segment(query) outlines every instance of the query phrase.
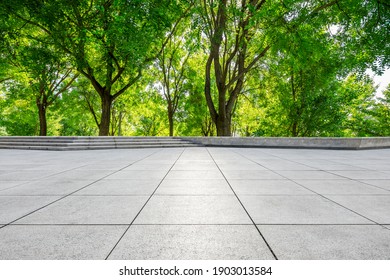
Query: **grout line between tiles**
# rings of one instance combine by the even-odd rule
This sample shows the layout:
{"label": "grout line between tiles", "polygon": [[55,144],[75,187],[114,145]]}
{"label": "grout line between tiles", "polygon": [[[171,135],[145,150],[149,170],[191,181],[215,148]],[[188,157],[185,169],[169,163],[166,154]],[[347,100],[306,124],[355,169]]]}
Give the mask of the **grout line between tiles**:
{"label": "grout line between tiles", "polygon": [[115,244],[106,257],[105,260],[107,260],[118,245],[128,231],[140,214],[150,200],[157,190],[164,180],[178,160],[182,155],[186,149],[185,147],[181,152],[180,154],[162,179],[153,192],[149,197],[133,219],[119,239]]}
{"label": "grout line between tiles", "polygon": [[207,147],[206,148],[206,149],[210,156],[213,160],[215,164],[218,168],[228,184],[235,196],[238,201],[243,208],[246,213],[251,221],[253,225],[257,231],[260,235],[262,239],[265,243],[268,248],[275,259],[276,260],[278,260],[278,258],[273,250],[270,245],[265,238],[251,216],[237,195],[230,183],[227,179],[225,175],[221,170],[219,166],[216,162],[214,158]]}
{"label": "grout line between tiles", "polygon": [[[366,180],[364,179],[354,179],[335,173],[330,172],[331,170],[325,170],[315,167],[316,170],[310,170],[313,171],[320,171],[341,177],[340,179],[344,179],[352,181],[361,183],[375,187],[379,189],[385,190],[390,192],[390,190],[374,185],[359,181],[360,180]],[[308,165],[304,163],[298,162],[290,159],[282,158],[282,157],[266,153],[282,160],[306,166],[310,168],[315,168],[313,167]],[[268,170],[275,171],[290,171],[288,170],[272,170],[253,160],[241,154],[242,153],[234,152],[253,162],[260,165]],[[340,165],[337,161],[325,159],[329,162],[333,162]],[[363,171],[373,171],[373,170],[365,168],[363,168]],[[309,170],[297,170],[300,171],[311,171]],[[320,179],[309,179],[312,180],[322,180]],[[337,179],[326,179],[329,180],[339,180]],[[341,171],[349,171],[347,170],[338,170]],[[349,170],[352,171],[360,171],[358,170]],[[283,177],[288,179],[287,177],[283,176]],[[346,165],[348,164],[343,164]],[[295,170],[290,170],[293,171]]]}
{"label": "grout line between tiles", "polygon": [[[312,192],[321,197],[332,202],[337,205],[354,213],[374,223],[383,227],[381,224],[359,213],[337,202],[311,189],[307,187],[306,187],[298,182],[297,182],[292,179],[290,179],[279,173],[275,171],[271,170],[267,168],[269,170],[274,173],[287,179]],[[243,157],[264,167],[264,166],[251,159],[247,157],[246,156],[234,151],[234,152]]]}
{"label": "grout line between tiles", "polygon": [[107,177],[118,172],[127,167],[130,166],[135,163],[143,160],[155,154],[162,150],[158,150],[153,152],[147,156],[140,159],[124,167],[97,180],[92,182],[81,188],[75,191],[45,205],[26,214],[2,226],[0,226],[0,230],[5,227],[9,225],[34,213],[51,205],[65,198],[70,196],[75,193],[97,182],[102,180]]}
{"label": "grout line between tiles", "polygon": [[24,185],[27,184],[34,182],[39,182],[39,181],[47,179],[53,176],[54,176],[71,171],[75,170],[81,167],[88,166],[86,165],[88,164],[84,165],[69,169],[61,171],[61,172],[56,173],[46,176],[31,180],[28,180],[22,183],[15,186],[10,187],[5,189],[0,190],[0,195],[1,193],[1,192],[7,190],[19,187]]}

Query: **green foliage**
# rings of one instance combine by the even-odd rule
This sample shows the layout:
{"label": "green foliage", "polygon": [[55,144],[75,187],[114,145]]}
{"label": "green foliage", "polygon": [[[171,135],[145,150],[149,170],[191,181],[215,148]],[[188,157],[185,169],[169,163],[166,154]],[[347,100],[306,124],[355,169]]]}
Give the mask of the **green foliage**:
{"label": "green foliage", "polygon": [[378,120],[374,117],[375,105],[375,92],[376,88],[373,86],[373,82],[369,77],[365,76],[360,78],[356,75],[350,75],[345,81],[340,90],[346,98],[344,105],[344,111],[347,116],[344,122],[343,126],[345,130],[345,134],[348,136],[358,137],[371,136],[379,136],[381,133],[377,129],[378,125],[377,124]]}
{"label": "green foliage", "polygon": [[138,136],[155,136],[168,135],[168,124],[166,120],[166,109],[165,102],[163,98],[160,94],[155,91],[142,91],[138,92],[137,105],[136,109],[131,111],[128,117],[128,121],[131,125],[131,134]]}
{"label": "green foliage", "polygon": [[365,69],[372,68],[378,75],[390,66],[390,51],[388,39],[390,35],[390,9],[386,1],[368,0],[325,1],[317,0],[253,1],[129,0],[51,0],[0,1],[0,135],[35,135],[42,132],[42,109],[47,113],[47,135],[202,135],[206,136],[230,134],[242,136],[390,136],[390,85],[383,93],[383,97],[378,98],[372,80],[364,76]]}
{"label": "green foliage", "polygon": [[374,117],[377,119],[377,125],[376,129],[377,133],[377,136],[390,136],[390,83],[387,88],[383,93],[383,97],[379,98],[378,102],[375,105],[373,112]]}
{"label": "green foliage", "polygon": [[[98,134],[98,128],[93,118],[92,114],[89,110],[88,105],[86,101],[84,96],[85,92],[79,92],[80,88],[76,85],[74,89],[62,95],[59,101],[56,109],[58,120],[59,126],[58,131],[59,135],[70,136],[94,136]],[[95,99],[99,99],[95,97]]]}
{"label": "green foliage", "polygon": [[18,83],[18,84],[8,81],[0,85],[0,120],[1,134],[14,136],[21,135],[31,136],[36,135],[37,131],[39,131],[39,124],[37,116],[35,103],[33,99],[23,99],[23,95],[22,93],[25,85]]}

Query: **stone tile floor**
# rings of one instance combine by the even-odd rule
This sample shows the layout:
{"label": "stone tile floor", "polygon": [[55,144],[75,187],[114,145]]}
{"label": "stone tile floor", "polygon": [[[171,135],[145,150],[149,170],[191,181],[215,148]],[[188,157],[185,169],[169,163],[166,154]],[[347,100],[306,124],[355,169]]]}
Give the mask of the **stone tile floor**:
{"label": "stone tile floor", "polygon": [[48,151],[0,150],[0,259],[385,259],[390,260],[390,149],[356,151],[328,150],[230,148],[197,148],[165,148],[122,150],[71,151],[62,152]]}

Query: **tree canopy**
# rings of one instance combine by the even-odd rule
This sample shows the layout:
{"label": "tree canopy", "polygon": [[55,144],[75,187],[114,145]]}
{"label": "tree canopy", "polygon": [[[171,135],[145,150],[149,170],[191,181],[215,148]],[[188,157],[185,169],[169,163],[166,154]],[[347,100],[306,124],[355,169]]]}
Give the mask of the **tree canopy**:
{"label": "tree canopy", "polygon": [[389,89],[378,95],[373,80],[364,74],[368,68],[379,74],[390,67],[390,5],[384,0],[316,0],[312,1],[296,0],[271,1],[261,0],[145,0],[52,0],[21,0],[16,2],[1,1],[0,9],[0,135],[119,135],[290,136],[378,136],[389,135]]}

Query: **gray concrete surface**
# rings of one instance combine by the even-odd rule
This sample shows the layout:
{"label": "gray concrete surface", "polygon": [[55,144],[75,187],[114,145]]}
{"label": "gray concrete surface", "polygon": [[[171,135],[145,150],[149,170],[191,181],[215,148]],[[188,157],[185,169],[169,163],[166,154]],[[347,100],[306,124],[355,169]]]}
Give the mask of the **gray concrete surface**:
{"label": "gray concrete surface", "polygon": [[276,259],[390,259],[390,149],[374,150],[319,150],[197,147],[121,150],[61,151],[0,150],[0,259]]}
{"label": "gray concrete surface", "polygon": [[336,137],[182,137],[180,139],[192,141],[191,142],[207,146],[236,147],[260,147],[283,148],[303,148],[336,149],[358,150],[365,149],[390,148],[390,137],[356,137],[352,138]]}
{"label": "gray concrete surface", "polygon": [[54,136],[45,137],[39,136],[0,136],[0,149],[21,149],[44,150],[70,151],[75,150],[119,149],[146,148],[185,147],[207,146],[212,147],[220,146],[223,147],[247,147],[296,148],[357,150],[364,149],[390,148],[390,137],[355,137],[351,138],[343,137],[135,137],[113,136]]}

